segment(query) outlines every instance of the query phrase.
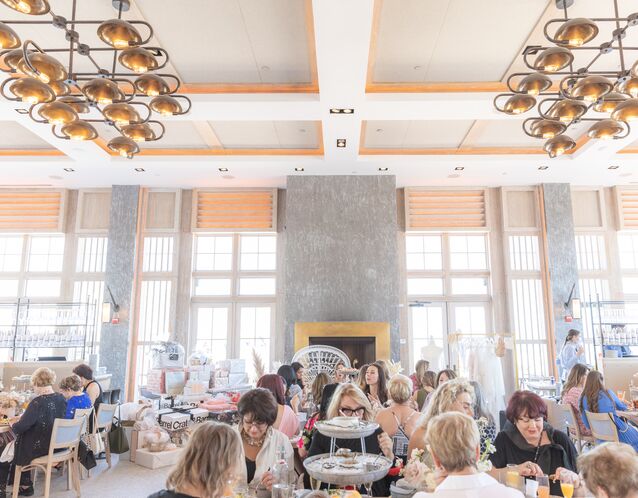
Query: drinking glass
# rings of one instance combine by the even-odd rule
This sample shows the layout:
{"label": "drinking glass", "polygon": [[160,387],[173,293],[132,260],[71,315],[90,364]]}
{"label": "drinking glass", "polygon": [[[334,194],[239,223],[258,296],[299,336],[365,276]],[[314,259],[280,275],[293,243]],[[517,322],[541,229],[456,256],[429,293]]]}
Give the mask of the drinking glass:
{"label": "drinking glass", "polygon": [[520,477],[517,465],[513,464],[507,464],[505,476],[505,482],[506,486],[516,489],[520,489]]}
{"label": "drinking glass", "polygon": [[562,473],[560,478],[561,486],[561,490],[565,498],[572,498],[574,491],[574,487],[571,475],[565,475]]}
{"label": "drinking glass", "polygon": [[549,478],[547,475],[543,475],[536,478],[538,485],[538,498],[549,498],[550,496]]}

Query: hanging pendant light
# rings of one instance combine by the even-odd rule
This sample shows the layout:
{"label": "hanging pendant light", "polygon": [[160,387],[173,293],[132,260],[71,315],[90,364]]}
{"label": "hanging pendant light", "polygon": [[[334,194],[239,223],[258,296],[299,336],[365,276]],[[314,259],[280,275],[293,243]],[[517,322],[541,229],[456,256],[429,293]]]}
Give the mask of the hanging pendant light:
{"label": "hanging pendant light", "polygon": [[125,126],[121,128],[122,133],[127,137],[136,142],[152,141],[156,139],[155,133],[151,127],[148,124],[145,123],[141,124],[134,124]]}
{"label": "hanging pendant light", "polygon": [[560,47],[550,47],[541,52],[536,59],[533,66],[537,71],[552,72],[556,72],[561,70],[568,66],[572,62],[574,57],[571,51],[566,48]]}
{"label": "hanging pendant light", "polygon": [[580,79],[570,91],[571,97],[580,98],[589,103],[594,103],[600,98],[609,93],[613,90],[613,84],[609,79],[602,76],[593,75]]}
{"label": "hanging pendant light", "polygon": [[19,37],[15,31],[8,25],[4,23],[0,22],[0,49],[13,49],[17,48],[21,46],[21,41]]}
{"label": "hanging pendant light", "polygon": [[618,121],[628,122],[632,122],[638,120],[638,98],[632,98],[618,104],[615,109],[612,113],[611,118]]}
{"label": "hanging pendant light", "polygon": [[569,99],[565,99],[553,104],[547,114],[549,118],[557,119],[565,123],[569,123],[582,117],[587,110],[587,105],[583,102]]}
{"label": "hanging pendant light", "polygon": [[42,15],[47,13],[51,10],[47,0],[0,0],[4,4],[9,7],[17,11],[25,14],[38,15]]}
{"label": "hanging pendant light", "polygon": [[63,96],[69,95],[71,91],[68,85],[65,83],[61,81],[53,81],[55,82],[50,82],[48,85],[54,92],[58,97]]}
{"label": "hanging pendant light", "polygon": [[633,98],[638,97],[638,77],[634,77],[627,80],[623,83],[619,85],[619,90],[623,93],[629,95]]}
{"label": "hanging pendant light", "polygon": [[603,97],[602,101],[598,103],[594,106],[594,111],[604,113],[609,113],[613,112],[618,104],[623,101],[628,99],[627,95],[617,92],[612,91]]}
{"label": "hanging pendant light", "polygon": [[536,103],[536,99],[530,95],[521,94],[517,94],[510,97],[505,103],[503,110],[508,114],[521,114],[529,110],[534,107]]}
{"label": "hanging pendant light", "polygon": [[11,70],[18,70],[18,65],[23,58],[23,51],[20,47],[19,49],[15,49],[8,52],[2,57],[2,61],[5,66]]}
{"label": "hanging pendant light", "polygon": [[30,76],[37,78],[46,83],[65,80],[67,77],[67,72],[63,65],[56,59],[46,54],[39,52],[34,52],[27,55],[31,66],[36,70],[34,71],[22,57],[17,65],[17,69],[21,72]]}
{"label": "hanging pendant light", "polygon": [[560,121],[544,119],[533,120],[530,129],[530,133],[536,138],[549,139],[561,134],[566,130],[566,124]]}
{"label": "hanging pendant light", "polygon": [[164,116],[180,115],[183,112],[182,107],[178,101],[179,100],[167,95],[155,97],[152,101],[149,106],[152,110]]}
{"label": "hanging pendant light", "polygon": [[612,119],[604,119],[604,120],[597,122],[591,126],[588,132],[588,136],[593,139],[612,139],[617,136],[618,136],[624,132],[624,127],[619,122]]}
{"label": "hanging pendant light", "polygon": [[129,138],[123,136],[119,136],[114,138],[108,142],[107,147],[114,152],[118,153],[122,157],[132,159],[134,155],[140,152],[139,145],[138,147],[137,143]]}
{"label": "hanging pendant light", "polygon": [[554,158],[559,156],[573,149],[576,144],[573,139],[566,135],[559,135],[547,141],[544,146],[544,150],[549,154],[550,158]]}
{"label": "hanging pendant light", "polygon": [[89,100],[101,104],[111,104],[111,103],[125,100],[125,95],[115,82],[111,80],[103,78],[95,78],[84,85],[82,91]]}
{"label": "hanging pendant light", "polygon": [[558,44],[573,48],[579,47],[587,43],[597,36],[599,29],[595,22],[586,18],[575,18],[565,22],[560,26],[555,35],[554,40]]}
{"label": "hanging pendant light", "polygon": [[79,118],[75,110],[69,105],[63,102],[56,101],[42,105],[38,111],[38,114],[50,124],[61,125],[73,122]]}
{"label": "hanging pendant light", "polygon": [[135,88],[141,93],[153,97],[169,93],[170,89],[168,85],[163,78],[154,74],[145,74],[135,79]]}
{"label": "hanging pendant light", "polygon": [[102,23],[98,28],[97,33],[100,39],[105,43],[119,50],[140,45],[142,41],[142,37],[134,25],[126,21],[119,19],[111,19]]}
{"label": "hanging pendant light", "polygon": [[119,62],[125,67],[136,73],[144,73],[158,68],[158,62],[154,55],[146,49],[137,47],[124,50],[118,57]]}
{"label": "hanging pendant light", "polygon": [[25,77],[15,80],[9,87],[10,92],[22,101],[30,104],[45,103],[54,101],[56,97],[55,94],[51,88],[37,79],[30,77]]}
{"label": "hanging pendant light", "polygon": [[77,120],[62,126],[61,132],[71,140],[80,141],[95,140],[98,136],[96,129],[89,123],[82,120]]}
{"label": "hanging pendant light", "polygon": [[525,93],[529,95],[537,96],[542,92],[550,88],[552,84],[552,80],[547,76],[541,73],[533,73],[524,77],[519,83],[517,89],[518,92]]}
{"label": "hanging pendant light", "polygon": [[113,103],[115,104],[110,104],[105,107],[102,112],[107,119],[119,125],[125,125],[139,123],[142,121],[140,116],[136,109],[131,105],[124,103]]}
{"label": "hanging pendant light", "polygon": [[88,104],[83,100],[77,97],[69,96],[64,97],[60,98],[59,97],[58,102],[62,102],[68,105],[78,114],[86,114],[90,112],[90,108]]}

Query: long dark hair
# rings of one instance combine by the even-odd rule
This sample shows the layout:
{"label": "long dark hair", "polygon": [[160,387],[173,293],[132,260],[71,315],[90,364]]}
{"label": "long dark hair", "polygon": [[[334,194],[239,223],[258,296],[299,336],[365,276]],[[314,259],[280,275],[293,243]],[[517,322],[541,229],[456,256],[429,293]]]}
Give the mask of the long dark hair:
{"label": "long dark hair", "polygon": [[455,371],[450,369],[446,369],[439,371],[436,378],[436,385],[437,389],[441,384],[440,379],[443,373],[444,374],[448,377],[448,380],[451,380],[457,378],[457,375]]}
{"label": "long dark hair", "polygon": [[578,387],[581,383],[583,378],[585,378],[590,370],[588,366],[578,363],[573,366],[568,375],[567,381],[563,387],[563,394],[567,393],[571,388]]}
{"label": "long dark hair", "polygon": [[319,407],[319,411],[318,420],[325,420],[327,417],[327,411],[333,396],[340,384],[336,383],[331,383],[324,386],[321,397],[321,402]]}
{"label": "long dark hair", "polygon": [[291,365],[295,374],[295,383],[301,387],[302,389],[304,388],[304,384],[302,379],[297,378],[297,374],[299,370],[304,368],[304,366],[299,362],[293,362]]}
{"label": "long dark hair", "polygon": [[575,329],[570,329],[566,337],[564,344],[565,345],[574,337],[578,336],[582,333],[579,330]]}
{"label": "long dark hair", "polygon": [[370,394],[370,387],[365,380],[365,375],[370,367],[376,367],[378,374],[378,398],[381,404],[385,404],[388,400],[387,382],[384,365],[377,361],[367,366],[366,371],[363,376],[363,380],[365,384],[364,391],[366,394]]}
{"label": "long dark hair", "polygon": [[598,413],[599,407],[598,405],[599,397],[601,393],[611,400],[611,398],[604,384],[602,374],[595,370],[593,370],[588,373],[585,384],[580,401],[580,409],[583,414],[584,412],[584,400],[587,399],[588,411],[595,413]]}
{"label": "long dark hair", "polygon": [[490,425],[494,425],[494,420],[492,414],[486,409],[485,405],[485,401],[482,395],[481,387],[479,383],[475,381],[470,381],[470,383],[474,389],[475,397],[474,409],[474,413],[475,419],[485,418]]}
{"label": "long dark hair", "polygon": [[291,365],[281,365],[276,373],[284,379],[286,386],[286,394],[287,396],[291,385],[296,384],[296,375],[294,370]]}
{"label": "long dark hair", "polygon": [[285,384],[283,379],[280,375],[274,374],[265,374],[257,381],[256,387],[268,389],[273,395],[279,406],[280,405],[285,405]]}

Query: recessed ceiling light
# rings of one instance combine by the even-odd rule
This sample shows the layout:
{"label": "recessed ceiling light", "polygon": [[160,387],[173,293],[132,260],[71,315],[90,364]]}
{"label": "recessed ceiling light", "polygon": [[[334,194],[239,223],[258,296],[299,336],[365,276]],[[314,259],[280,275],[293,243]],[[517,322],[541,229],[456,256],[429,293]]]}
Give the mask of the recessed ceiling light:
{"label": "recessed ceiling light", "polygon": [[346,139],[337,139],[336,144],[337,147],[340,148],[345,148],[346,146]]}
{"label": "recessed ceiling light", "polygon": [[331,108],[330,110],[330,114],[352,114],[354,113],[354,109],[352,108]]}
{"label": "recessed ceiling light", "polygon": [[20,108],[16,108],[15,111],[20,114],[27,114],[30,112],[26,109]]}
{"label": "recessed ceiling light", "polygon": [[377,133],[382,133],[384,130],[380,128],[379,128],[377,129],[376,130]]}
{"label": "recessed ceiling light", "polygon": [[379,167],[378,170],[381,171],[388,171],[388,167]]}
{"label": "recessed ceiling light", "polygon": [[614,170],[619,169],[619,166],[617,165],[611,165],[613,166],[609,166],[608,169],[610,170]]}
{"label": "recessed ceiling light", "polygon": [[461,166],[457,166],[456,168],[455,166],[455,171],[463,171],[464,169],[465,168]]}
{"label": "recessed ceiling light", "polygon": [[135,171],[138,172],[145,172],[145,169],[140,167],[141,168],[135,168]]}
{"label": "recessed ceiling light", "polygon": [[298,172],[303,172],[304,170],[304,168],[302,167],[295,167],[295,171]]}
{"label": "recessed ceiling light", "polygon": [[540,166],[539,165],[538,170],[547,170],[548,168],[548,166]]}
{"label": "recessed ceiling light", "polygon": [[64,171],[67,172],[73,172],[76,171],[72,168],[64,168]]}
{"label": "recessed ceiling light", "polygon": [[217,169],[219,170],[217,171],[224,172],[228,172],[228,168],[221,167]]}
{"label": "recessed ceiling light", "polygon": [[299,130],[300,133],[305,133],[306,131],[306,129],[302,128],[300,129]]}

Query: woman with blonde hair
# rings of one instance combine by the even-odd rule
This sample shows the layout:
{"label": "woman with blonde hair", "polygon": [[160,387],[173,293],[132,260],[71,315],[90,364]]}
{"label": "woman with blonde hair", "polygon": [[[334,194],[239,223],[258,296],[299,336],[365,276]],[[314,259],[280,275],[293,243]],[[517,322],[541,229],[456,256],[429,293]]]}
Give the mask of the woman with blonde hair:
{"label": "woman with blonde hair", "polygon": [[197,427],[193,433],[176,466],[169,475],[166,483],[167,489],[152,495],[148,498],[219,498],[233,494],[230,486],[233,482],[239,466],[241,450],[241,442],[238,433],[226,424],[211,422],[205,422]]}
{"label": "woman with blonde hair", "polygon": [[473,418],[473,408],[475,401],[474,389],[467,380],[461,378],[457,378],[448,381],[442,384],[432,393],[432,397],[426,411],[412,435],[408,451],[409,456],[414,449],[425,449],[426,445],[426,437],[429,421],[436,416],[448,412],[461,412]]}

